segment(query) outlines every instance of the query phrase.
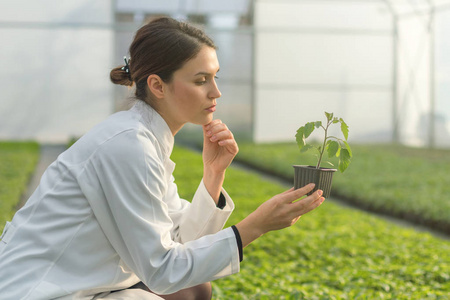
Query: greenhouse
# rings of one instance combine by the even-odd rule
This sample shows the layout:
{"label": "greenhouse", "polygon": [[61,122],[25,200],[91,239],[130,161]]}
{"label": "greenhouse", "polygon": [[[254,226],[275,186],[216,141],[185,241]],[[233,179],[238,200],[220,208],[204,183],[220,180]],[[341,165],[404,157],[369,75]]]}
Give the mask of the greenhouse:
{"label": "greenhouse", "polygon": [[[24,223],[34,220],[48,232],[75,228],[59,222],[81,222],[76,230],[96,228],[98,235],[83,243],[53,244],[44,254],[81,245],[77,261],[66,257],[73,268],[56,268],[61,256],[51,266],[74,279],[58,285],[48,281],[38,285],[42,295],[52,289],[65,296],[75,291],[62,286],[87,279],[71,274],[79,261],[110,250],[107,261],[120,261],[106,275],[114,275],[114,283],[96,286],[110,295],[133,289],[149,290],[151,280],[137,274],[150,261],[149,252],[160,239],[149,240],[148,235],[120,231],[119,218],[127,225],[136,220],[145,228],[171,228],[163,257],[180,254],[167,273],[176,283],[194,275],[180,272],[202,259],[190,247],[233,228],[232,247],[217,247],[199,273],[205,273],[230,250],[239,266],[237,274],[221,278],[216,272],[210,286],[213,300],[332,299],[450,299],[450,209],[448,175],[450,156],[450,0],[93,0],[0,0],[1,76],[0,132],[0,299],[5,299],[1,286],[7,287],[12,273],[28,275],[14,265],[5,271],[2,254],[17,255],[8,246]],[[187,124],[178,132],[167,126],[148,130],[146,115],[138,121],[139,126],[156,136],[164,134],[165,145],[158,148],[133,147],[129,142],[110,144],[118,134],[99,142],[108,128],[90,130],[116,112],[127,110],[135,104],[135,88],[110,83],[110,69],[134,63],[128,48],[138,28],[164,15],[182,20],[204,30],[215,41],[220,70],[214,80],[221,92],[213,118],[222,120],[235,135],[227,135],[230,148],[215,146],[221,144],[199,125]],[[331,194],[312,211],[305,211],[314,204],[305,193],[291,201],[273,202],[297,191],[293,166],[319,166],[324,152],[322,167],[335,167]],[[284,229],[266,232],[242,250],[236,227],[249,218],[256,224],[265,215],[253,213],[269,208],[267,216],[275,218],[283,202],[289,210],[300,207],[303,212]],[[179,207],[170,210],[185,198],[184,206],[212,210],[217,214],[178,214],[194,224],[223,218],[224,224],[216,232],[198,231],[204,233],[186,241],[175,225]],[[222,176],[216,198],[204,182],[218,174],[206,169],[211,148],[229,157]],[[42,231],[27,236],[25,253],[47,241]],[[326,143],[320,130],[323,121],[340,125],[327,132],[340,143]],[[145,243],[145,258],[126,260],[124,253],[136,251],[141,242]],[[310,149],[318,146],[320,158],[303,143],[312,131]],[[165,158],[163,168],[154,161],[153,151]],[[103,223],[104,213],[113,212],[113,222]],[[57,188],[72,194],[66,197],[55,197]],[[22,217],[43,210],[39,219]],[[128,219],[124,217],[135,207],[143,207]],[[215,202],[199,202],[198,193]],[[145,174],[136,180],[134,171],[143,169]],[[226,221],[219,210],[232,214]],[[158,275],[166,265],[159,260]],[[64,206],[76,213],[57,211]],[[113,192],[123,186],[125,194]],[[160,225],[154,219],[167,217]],[[168,185],[173,193],[165,198]],[[116,274],[133,277],[128,281]],[[94,275],[99,269],[89,265]],[[154,210],[154,199],[161,205]],[[134,243],[120,244],[129,238]],[[50,272],[36,271],[46,277]],[[91,166],[92,175],[83,166]]]}
{"label": "greenhouse", "polygon": [[[345,118],[351,126],[351,139],[358,142],[392,142],[421,147],[450,147],[450,103],[447,98],[450,91],[450,50],[447,40],[450,30],[449,1],[414,0],[390,1],[365,0],[311,1],[306,0],[256,1],[235,0],[226,2],[193,0],[160,2],[156,1],[96,1],[95,6],[88,1],[64,1],[57,5],[45,0],[37,1],[21,0],[3,3],[0,15],[0,29],[5,46],[0,49],[2,57],[7,58],[0,72],[4,86],[0,112],[0,137],[20,139],[36,138],[45,142],[60,141],[70,136],[78,136],[111,113],[123,108],[123,96],[131,93],[124,89],[114,88],[107,80],[110,67],[122,63],[134,31],[144,22],[160,15],[170,15],[196,23],[211,35],[219,47],[218,54],[221,65],[220,84],[222,95],[217,116],[228,121],[234,130],[255,142],[290,141],[298,126],[305,120],[321,118],[325,110]],[[18,111],[17,98],[21,101],[20,107],[25,108]],[[21,82],[25,88],[17,88],[16,82]]]}

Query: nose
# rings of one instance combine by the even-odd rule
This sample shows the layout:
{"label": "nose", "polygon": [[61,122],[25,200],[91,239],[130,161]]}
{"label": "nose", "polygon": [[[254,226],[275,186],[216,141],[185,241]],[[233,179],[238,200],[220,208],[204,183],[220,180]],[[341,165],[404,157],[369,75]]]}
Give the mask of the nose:
{"label": "nose", "polygon": [[210,91],[209,94],[209,98],[212,99],[216,99],[221,97],[221,93],[219,89],[215,80],[214,80]]}

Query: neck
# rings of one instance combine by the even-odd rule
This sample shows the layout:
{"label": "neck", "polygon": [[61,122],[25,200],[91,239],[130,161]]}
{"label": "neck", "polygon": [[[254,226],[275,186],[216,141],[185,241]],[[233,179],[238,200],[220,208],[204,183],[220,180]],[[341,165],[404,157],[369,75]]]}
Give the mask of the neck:
{"label": "neck", "polygon": [[174,136],[181,130],[185,123],[182,123],[173,121],[173,118],[171,118],[167,115],[162,112],[158,112],[160,115],[165,121],[169,127],[171,131],[173,136]]}

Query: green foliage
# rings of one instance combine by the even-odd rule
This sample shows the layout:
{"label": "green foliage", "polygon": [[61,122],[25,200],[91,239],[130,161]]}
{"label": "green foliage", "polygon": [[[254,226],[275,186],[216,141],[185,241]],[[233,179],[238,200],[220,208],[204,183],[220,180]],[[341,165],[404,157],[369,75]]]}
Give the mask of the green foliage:
{"label": "green foliage", "polygon": [[[397,299],[448,299],[450,295],[450,243],[427,234],[404,228],[366,213],[327,202],[313,212],[302,217],[297,224],[290,228],[266,234],[244,249],[244,260],[241,264],[240,273],[213,282],[214,300],[232,299],[237,300],[244,299]],[[277,193],[281,192],[286,188],[239,169],[229,168],[224,187],[234,200],[236,208],[227,225],[235,224],[244,218],[263,202]],[[175,147],[172,158],[177,164],[175,176],[181,196],[187,199],[191,199],[202,176],[202,162],[200,154]],[[278,153],[280,149],[278,144],[278,151],[272,151],[277,160],[290,153]],[[298,156],[295,144],[288,144],[285,149],[292,147]],[[247,144],[240,147],[247,153]],[[261,152],[257,150],[252,156],[257,157]],[[258,158],[268,162],[267,158]]]}
{"label": "green foliage", "polygon": [[[403,218],[450,233],[450,201],[448,197],[450,193],[450,186],[448,182],[448,166],[450,166],[450,150],[440,150],[418,149],[401,146],[382,144],[380,145],[353,145],[353,150],[357,155],[358,159],[352,162],[352,169],[341,176],[334,177],[332,194],[337,195],[343,199],[365,208]],[[299,161],[303,164],[312,164],[315,159],[313,155],[306,153],[299,153],[295,143],[263,144],[239,143],[240,150],[237,159],[275,174],[293,182],[292,162]]]}
{"label": "green foliage", "polygon": [[[347,140],[348,138],[349,128],[342,118],[334,117],[333,113],[325,112],[327,120],[325,127],[321,121],[309,122],[299,128],[296,134],[296,140],[299,150],[303,153],[311,149],[317,150],[318,154],[318,162],[317,160],[316,169],[320,167],[325,150],[327,150],[327,154],[329,158],[335,157],[339,158],[338,168],[340,172],[344,172],[350,164],[352,156],[352,152]],[[306,143],[306,140],[316,128],[322,128],[324,131],[324,137],[323,144],[318,146]],[[328,135],[328,132],[330,125],[340,123],[341,131],[345,139],[342,139]]]}
{"label": "green foliage", "polygon": [[0,231],[2,231],[6,221],[10,220],[15,212],[16,207],[19,203],[21,195],[25,192],[29,179],[37,163],[39,156],[39,145],[34,142],[0,142]]}

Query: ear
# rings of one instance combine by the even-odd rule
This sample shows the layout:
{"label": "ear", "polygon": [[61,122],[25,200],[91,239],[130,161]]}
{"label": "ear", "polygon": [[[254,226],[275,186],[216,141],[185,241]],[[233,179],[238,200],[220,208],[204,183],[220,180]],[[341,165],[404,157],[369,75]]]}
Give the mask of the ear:
{"label": "ear", "polygon": [[165,84],[159,76],[155,74],[152,74],[148,76],[147,81],[147,85],[151,92],[156,98],[161,99],[164,97],[164,84]]}

